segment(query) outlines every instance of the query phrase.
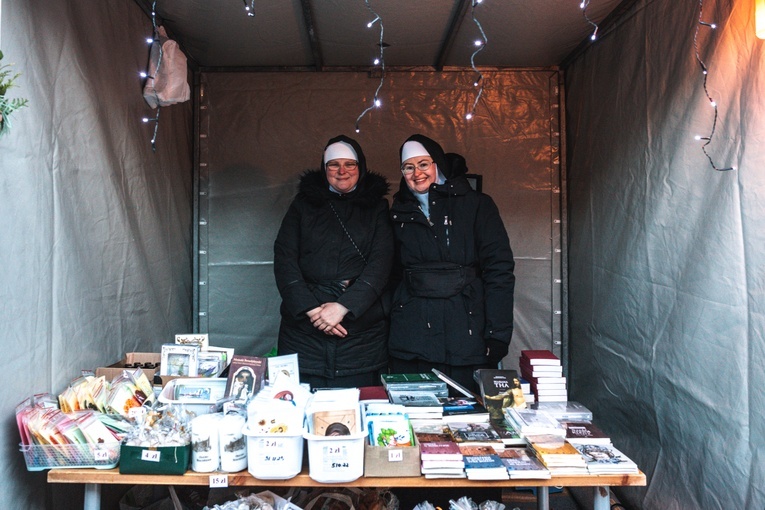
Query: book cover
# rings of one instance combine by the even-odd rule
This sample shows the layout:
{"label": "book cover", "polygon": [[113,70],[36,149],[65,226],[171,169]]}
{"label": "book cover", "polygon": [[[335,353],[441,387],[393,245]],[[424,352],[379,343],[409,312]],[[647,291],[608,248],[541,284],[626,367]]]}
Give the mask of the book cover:
{"label": "book cover", "polygon": [[386,388],[389,383],[413,383],[426,382],[430,383],[435,382],[442,382],[436,375],[430,372],[425,372],[421,373],[415,373],[381,374],[381,382]]}
{"label": "book cover", "polygon": [[557,435],[561,437],[565,436],[565,430],[557,420],[543,411],[539,411],[531,409],[525,409],[505,408],[505,417],[522,435],[526,436],[538,434],[550,434]]}
{"label": "book cover", "polygon": [[419,443],[453,441],[447,427],[440,421],[438,423],[428,424],[416,423],[416,420],[412,425],[413,430]]}
{"label": "book cover", "polygon": [[262,357],[239,355],[235,354],[232,358],[229,368],[226,389],[226,397],[230,397],[237,402],[246,402],[261,390],[264,383],[266,371],[266,358]]}
{"label": "book cover", "polygon": [[494,480],[509,479],[509,475],[507,470],[500,457],[496,454],[489,455],[469,456],[464,456],[465,470],[468,479],[481,480]]}
{"label": "book cover", "polygon": [[391,403],[407,406],[418,406],[441,407],[442,405],[438,397],[433,392],[427,391],[407,390],[403,391],[390,389],[388,391],[389,398]]}
{"label": "book cover", "polygon": [[502,442],[507,446],[526,445],[526,441],[515,427],[506,420],[504,416],[500,419],[491,419],[489,422],[499,436]]}
{"label": "book cover", "polygon": [[501,445],[502,443],[500,436],[488,422],[479,422],[475,423],[463,422],[453,422],[448,424],[450,432],[456,444],[472,444],[491,445],[496,444]]}
{"label": "book cover", "polygon": [[492,419],[500,419],[503,415],[503,409],[507,407],[526,407],[525,399],[523,393],[517,371],[513,370],[493,369],[479,369],[474,371],[473,376],[478,384],[483,404]]}
{"label": "book cover", "polygon": [[448,404],[444,403],[443,408],[443,420],[445,423],[462,421],[463,422],[488,422],[490,418],[488,411],[484,406],[472,399],[461,399],[457,398]]}
{"label": "book cover", "polygon": [[532,450],[523,446],[523,448],[507,448],[498,452],[497,453],[507,469],[511,479],[522,479],[526,478],[535,479],[547,479],[551,478],[551,473],[538,458],[537,459]]}
{"label": "book cover", "polygon": [[463,455],[456,443],[451,441],[444,441],[440,442],[430,442],[420,443],[420,457],[422,461],[429,460],[462,460]]}
{"label": "book cover", "polygon": [[523,364],[524,361],[530,365],[560,365],[561,363],[559,358],[549,350],[522,350],[520,360]]}
{"label": "book cover", "polygon": [[458,447],[463,456],[480,456],[491,455],[497,453],[500,449],[505,449],[500,446],[499,450],[489,445],[481,445],[464,443],[462,444],[458,444]]}
{"label": "book cover", "polygon": [[566,430],[566,440],[575,445],[578,443],[599,444],[611,444],[611,440],[601,429],[591,422],[577,421],[563,421],[561,423]]}
{"label": "book cover", "polygon": [[412,433],[408,418],[404,415],[398,414],[386,414],[384,415],[372,415],[367,417],[367,425],[369,434],[370,444],[381,446],[413,446]]}
{"label": "book cover", "polygon": [[611,445],[599,444],[579,444],[574,447],[581,455],[584,459],[588,472],[592,474],[633,474],[639,471],[637,465],[623,453]]}

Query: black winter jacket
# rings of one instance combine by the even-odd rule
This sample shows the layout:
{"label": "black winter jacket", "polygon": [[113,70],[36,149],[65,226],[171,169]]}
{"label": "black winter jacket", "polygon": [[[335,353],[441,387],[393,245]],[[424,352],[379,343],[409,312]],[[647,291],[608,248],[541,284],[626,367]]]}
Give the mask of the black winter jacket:
{"label": "black winter jacket", "polygon": [[[392,263],[393,241],[388,215],[388,204],[384,197],[388,191],[388,184],[384,177],[368,171],[361,149],[356,142],[346,137],[339,137],[328,144],[341,140],[353,144],[359,158],[359,181],[355,190],[343,195],[330,191],[324,169],[305,172],[300,179],[299,191],[283,220],[274,245],[274,269],[277,286],[282,298],[278,353],[283,354],[298,353],[301,372],[329,378],[358,374],[387,366],[387,315],[384,306],[384,295]],[[327,302],[338,302],[350,310],[341,323],[349,333],[345,338],[327,335],[313,327],[305,312]],[[331,290],[341,280],[350,280],[351,284],[339,296]],[[340,217],[348,232],[344,230],[334,211]]]}
{"label": "black winter jacket", "polygon": [[405,270],[425,263],[452,262],[472,268],[476,275],[458,294],[448,298],[416,297],[416,289],[410,288],[403,274],[394,275],[401,280],[394,294],[388,352],[393,356],[402,359],[418,359],[457,366],[487,363],[485,340],[494,340],[506,345],[510,344],[513,328],[514,261],[507,234],[495,203],[489,196],[473,190],[465,177],[466,169],[464,158],[456,154],[445,154],[437,143],[421,135],[414,135],[408,139],[419,141],[428,151],[447,181],[441,185],[433,184],[429,191],[430,223],[419,207],[419,203],[403,178],[390,210],[396,242],[397,264]]}

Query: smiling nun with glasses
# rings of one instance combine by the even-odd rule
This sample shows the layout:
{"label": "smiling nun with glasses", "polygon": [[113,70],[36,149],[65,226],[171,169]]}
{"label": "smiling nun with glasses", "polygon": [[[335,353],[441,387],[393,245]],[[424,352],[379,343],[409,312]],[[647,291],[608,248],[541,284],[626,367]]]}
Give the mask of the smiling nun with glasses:
{"label": "smiling nun with glasses", "polygon": [[496,368],[507,353],[513,330],[514,261],[507,234],[497,207],[489,196],[472,189],[466,177],[467,167],[464,157],[453,153],[446,154],[439,144],[426,136],[414,134],[400,148],[402,180],[390,210],[396,242],[396,267],[401,267],[400,282],[394,294],[389,345],[391,371],[395,373],[421,373],[436,368],[468,389],[478,392],[472,374],[476,368]]}
{"label": "smiling nun with glasses", "polygon": [[388,324],[383,302],[392,262],[393,238],[388,216],[388,203],[385,199],[389,186],[385,178],[368,170],[362,149],[356,141],[343,135],[330,139],[324,150],[320,169],[306,171],[301,177],[298,192],[283,220],[274,245],[274,269],[277,286],[282,298],[278,355],[298,353],[300,380],[314,387],[346,387],[379,385],[381,372],[386,370]]}

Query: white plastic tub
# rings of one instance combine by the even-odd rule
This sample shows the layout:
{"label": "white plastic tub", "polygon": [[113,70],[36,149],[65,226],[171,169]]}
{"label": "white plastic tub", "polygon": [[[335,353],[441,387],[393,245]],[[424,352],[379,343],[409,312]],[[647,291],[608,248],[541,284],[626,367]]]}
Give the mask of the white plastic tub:
{"label": "white plastic tub", "polygon": [[247,438],[248,470],[253,477],[260,479],[287,479],[292,478],[301,472],[304,448],[303,429],[299,430],[294,434],[281,434],[275,433],[257,434],[252,431],[248,424],[243,428],[243,433]]}
{"label": "white plastic tub", "polygon": [[355,434],[343,436],[323,436],[305,432],[304,436],[308,443],[309,471],[309,477],[320,483],[342,483],[354,481],[363,475],[364,467],[364,443],[367,434],[365,430]]}

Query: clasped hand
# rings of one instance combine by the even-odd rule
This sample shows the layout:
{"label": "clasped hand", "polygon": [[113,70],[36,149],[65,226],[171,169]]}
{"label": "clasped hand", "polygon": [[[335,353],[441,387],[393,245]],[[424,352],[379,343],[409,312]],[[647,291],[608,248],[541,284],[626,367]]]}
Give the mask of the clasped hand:
{"label": "clasped hand", "polygon": [[340,324],[344,317],[348,312],[347,308],[336,302],[329,302],[306,312],[313,326],[326,334],[341,337],[347,336],[347,330]]}

